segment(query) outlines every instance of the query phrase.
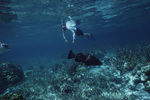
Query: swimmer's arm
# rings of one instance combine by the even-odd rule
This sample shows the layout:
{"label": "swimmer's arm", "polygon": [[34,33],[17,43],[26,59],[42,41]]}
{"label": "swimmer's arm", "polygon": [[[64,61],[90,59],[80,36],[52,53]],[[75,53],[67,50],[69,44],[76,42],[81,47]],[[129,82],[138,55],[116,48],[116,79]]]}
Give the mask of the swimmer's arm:
{"label": "swimmer's arm", "polygon": [[62,33],[62,34],[65,41],[66,43],[67,41],[67,40],[64,34],[64,30]]}
{"label": "swimmer's arm", "polygon": [[72,17],[70,16],[67,17],[71,20],[72,20]]}
{"label": "swimmer's arm", "polygon": [[73,34],[73,41],[72,41],[74,44],[75,40],[75,34],[74,30],[71,30]]}

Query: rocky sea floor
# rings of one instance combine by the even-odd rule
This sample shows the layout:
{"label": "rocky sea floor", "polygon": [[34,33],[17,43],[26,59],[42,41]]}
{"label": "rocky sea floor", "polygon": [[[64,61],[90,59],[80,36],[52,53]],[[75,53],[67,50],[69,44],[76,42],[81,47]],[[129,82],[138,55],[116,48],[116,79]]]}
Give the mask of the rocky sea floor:
{"label": "rocky sea floor", "polygon": [[[1,98],[8,93],[9,94],[20,94],[23,96],[23,100],[150,100],[150,43],[140,43],[142,44],[137,44],[124,47],[114,48],[111,51],[107,49],[92,51],[87,52],[97,57],[102,61],[103,65],[99,66],[86,66],[82,63],[78,63],[73,60],[62,59],[58,61],[56,59],[54,62],[48,63],[44,65],[34,65],[37,67],[28,68],[24,69],[24,79],[20,82],[14,85],[9,85],[9,87],[1,94]],[[1,99],[4,100],[11,100],[9,99]],[[15,99],[10,99],[13,100]]]}

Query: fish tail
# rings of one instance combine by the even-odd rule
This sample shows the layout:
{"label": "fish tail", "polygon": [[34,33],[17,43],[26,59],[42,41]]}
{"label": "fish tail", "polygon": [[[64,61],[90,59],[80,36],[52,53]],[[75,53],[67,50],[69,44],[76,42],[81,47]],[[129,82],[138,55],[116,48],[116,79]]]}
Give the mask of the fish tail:
{"label": "fish tail", "polygon": [[68,59],[75,58],[75,53],[71,52],[73,51],[71,49],[68,55]]}

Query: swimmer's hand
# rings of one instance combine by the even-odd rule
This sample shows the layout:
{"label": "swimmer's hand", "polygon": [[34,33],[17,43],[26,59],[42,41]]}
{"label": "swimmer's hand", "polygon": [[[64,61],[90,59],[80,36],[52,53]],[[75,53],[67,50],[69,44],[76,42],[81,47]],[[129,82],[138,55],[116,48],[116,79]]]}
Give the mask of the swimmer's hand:
{"label": "swimmer's hand", "polygon": [[75,42],[73,39],[72,43],[74,44]]}
{"label": "swimmer's hand", "polygon": [[65,42],[67,43],[68,42],[65,38]]}

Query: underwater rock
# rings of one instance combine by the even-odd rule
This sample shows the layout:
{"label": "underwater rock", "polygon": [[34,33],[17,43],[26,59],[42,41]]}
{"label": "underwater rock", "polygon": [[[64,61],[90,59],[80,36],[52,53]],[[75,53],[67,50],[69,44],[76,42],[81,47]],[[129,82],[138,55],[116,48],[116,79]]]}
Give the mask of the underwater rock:
{"label": "underwater rock", "polygon": [[24,76],[27,77],[33,74],[33,70],[28,70],[24,72]]}
{"label": "underwater rock", "polygon": [[74,76],[77,72],[77,68],[81,66],[80,64],[74,63],[73,63],[69,69],[68,67],[67,74],[70,76]]}
{"label": "underwater rock", "polygon": [[146,65],[148,66],[141,67],[141,71],[143,72],[148,76],[150,76],[150,65]]}
{"label": "underwater rock", "polygon": [[103,50],[91,51],[90,54],[96,57],[100,58],[104,58],[106,54],[106,50],[104,48]]}
{"label": "underwater rock", "polygon": [[143,83],[140,83],[136,85],[136,90],[143,90],[145,87]]}
{"label": "underwater rock", "polygon": [[0,87],[0,93],[3,93],[7,87],[11,86],[19,82],[24,78],[24,74],[22,68],[20,66],[9,63],[1,63],[0,66],[0,84],[1,82]]}
{"label": "underwater rock", "polygon": [[52,71],[56,73],[57,71],[58,73],[63,66],[61,65],[63,64],[58,63],[54,63],[56,64],[52,67]]}
{"label": "underwater rock", "polygon": [[23,100],[23,96],[20,94],[7,94],[9,93],[5,94],[2,98],[2,100]]}
{"label": "underwater rock", "polygon": [[[78,67],[76,70],[78,73],[84,73],[85,72],[88,70],[85,66]],[[80,66],[80,65],[79,65]]]}
{"label": "underwater rock", "polygon": [[146,91],[140,90],[142,91],[134,91],[132,95],[140,97],[140,99],[138,100],[150,100],[148,99],[143,99],[146,98],[150,98],[150,94]]}
{"label": "underwater rock", "polygon": [[150,93],[150,81],[147,81],[145,84],[145,90]]}
{"label": "underwater rock", "polygon": [[142,80],[140,81],[146,81],[148,78],[149,77],[144,74],[146,73],[141,73],[140,79]]}

